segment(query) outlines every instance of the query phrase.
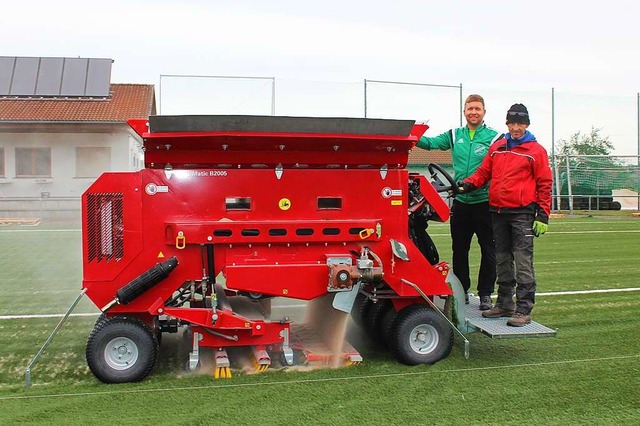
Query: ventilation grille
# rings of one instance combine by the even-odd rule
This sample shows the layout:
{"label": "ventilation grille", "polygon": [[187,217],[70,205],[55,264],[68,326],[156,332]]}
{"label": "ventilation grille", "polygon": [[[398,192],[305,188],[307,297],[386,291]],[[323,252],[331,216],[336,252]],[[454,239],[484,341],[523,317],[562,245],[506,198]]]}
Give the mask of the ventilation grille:
{"label": "ventilation grille", "polygon": [[87,201],[87,230],[88,262],[106,260],[104,261],[120,260],[124,255],[124,248],[123,197],[123,193],[98,193],[96,194],[88,194]]}

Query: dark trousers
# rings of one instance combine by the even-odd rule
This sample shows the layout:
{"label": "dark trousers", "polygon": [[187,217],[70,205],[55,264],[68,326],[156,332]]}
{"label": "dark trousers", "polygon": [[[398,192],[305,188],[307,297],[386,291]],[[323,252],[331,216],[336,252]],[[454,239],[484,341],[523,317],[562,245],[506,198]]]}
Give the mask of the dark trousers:
{"label": "dark trousers", "polygon": [[450,224],[452,238],[453,268],[454,273],[459,279],[466,293],[470,288],[469,253],[472,237],[476,234],[481,251],[481,261],[478,276],[477,290],[479,296],[487,296],[493,294],[496,277],[496,261],[491,216],[488,202],[473,204],[466,204],[454,200],[451,211]]}
{"label": "dark trousers", "polygon": [[[535,302],[536,285],[533,264],[533,257],[534,237],[532,229],[535,214],[529,213],[493,213],[492,221],[493,225],[497,260],[498,299],[496,305],[504,309],[513,309],[524,314],[530,314]],[[515,289],[516,303],[514,304],[513,297]]]}

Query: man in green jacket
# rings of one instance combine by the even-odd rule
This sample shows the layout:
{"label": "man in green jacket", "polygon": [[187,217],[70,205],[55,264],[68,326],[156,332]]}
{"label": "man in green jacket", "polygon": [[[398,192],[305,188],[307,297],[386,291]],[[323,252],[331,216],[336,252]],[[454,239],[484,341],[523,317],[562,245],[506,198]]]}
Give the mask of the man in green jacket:
{"label": "man in green jacket", "polygon": [[[450,221],[453,257],[453,272],[459,278],[466,293],[470,290],[469,253],[472,237],[476,234],[481,251],[481,262],[478,277],[477,290],[480,297],[480,310],[492,309],[491,295],[493,291],[496,278],[496,259],[488,197],[488,184],[469,193],[458,195],[452,205]],[[490,145],[501,136],[497,131],[484,125],[485,107],[484,100],[480,95],[474,94],[467,97],[464,108],[464,114],[467,122],[466,126],[450,130],[434,137],[422,136],[416,146],[425,149],[451,150],[452,160],[456,182],[471,176],[481,164],[488,151]],[[466,294],[466,303],[468,303],[468,294]]]}

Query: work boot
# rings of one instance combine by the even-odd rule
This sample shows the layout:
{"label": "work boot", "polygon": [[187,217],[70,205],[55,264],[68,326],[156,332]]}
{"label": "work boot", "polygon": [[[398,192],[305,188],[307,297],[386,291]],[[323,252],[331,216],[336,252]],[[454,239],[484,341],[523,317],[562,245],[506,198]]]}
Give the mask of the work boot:
{"label": "work boot", "polygon": [[490,310],[493,306],[492,301],[490,296],[480,296],[480,299],[479,310],[484,311]]}
{"label": "work boot", "polygon": [[507,325],[517,327],[521,327],[531,322],[531,315],[529,315],[519,312],[515,312],[511,318],[507,321]]}
{"label": "work boot", "polygon": [[486,318],[512,317],[514,314],[514,310],[510,310],[504,309],[496,305],[489,309],[482,312],[482,316]]}

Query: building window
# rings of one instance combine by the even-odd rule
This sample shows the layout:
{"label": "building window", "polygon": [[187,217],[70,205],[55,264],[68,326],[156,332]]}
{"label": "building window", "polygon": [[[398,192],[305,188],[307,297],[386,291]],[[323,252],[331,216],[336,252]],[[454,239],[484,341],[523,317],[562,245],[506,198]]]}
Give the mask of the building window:
{"label": "building window", "polygon": [[51,148],[15,148],[16,166],[16,177],[51,177]]}
{"label": "building window", "polygon": [[4,152],[4,148],[2,147],[0,147],[0,177],[5,177],[5,169]]}
{"label": "building window", "polygon": [[107,147],[76,147],[76,177],[83,178],[94,178],[100,176],[103,172],[111,170],[111,148]]}

